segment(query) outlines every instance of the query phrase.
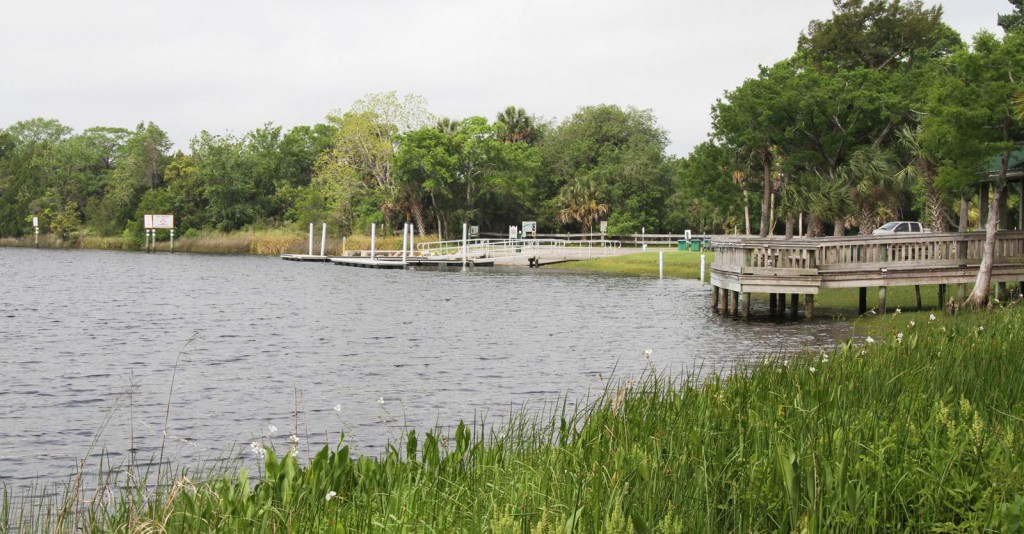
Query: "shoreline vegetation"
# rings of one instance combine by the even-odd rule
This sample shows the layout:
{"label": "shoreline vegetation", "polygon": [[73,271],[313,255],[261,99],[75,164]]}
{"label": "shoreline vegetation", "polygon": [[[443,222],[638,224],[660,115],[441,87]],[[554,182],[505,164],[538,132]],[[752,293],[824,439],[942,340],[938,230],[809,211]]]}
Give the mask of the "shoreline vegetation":
{"label": "shoreline vegetation", "polygon": [[213,469],[160,474],[148,479],[130,466],[107,466],[98,488],[86,492],[70,482],[64,493],[20,502],[5,487],[0,515],[0,530],[23,532],[414,532],[581,532],[802,531],[1020,531],[1024,514],[1024,480],[1020,468],[1024,444],[1024,384],[1021,380],[1024,309],[1015,303],[990,310],[956,315],[895,314],[861,343],[843,342],[829,350],[763,357],[737,367],[731,374],[665,376],[657,371],[666,355],[645,352],[630,357],[647,359],[649,371],[642,376],[610,378],[603,393],[572,410],[564,400],[541,411],[519,411],[498,427],[476,422],[451,429],[410,429],[378,457],[352,457],[341,436],[339,447],[308,454],[297,437],[258,440],[235,463]]}

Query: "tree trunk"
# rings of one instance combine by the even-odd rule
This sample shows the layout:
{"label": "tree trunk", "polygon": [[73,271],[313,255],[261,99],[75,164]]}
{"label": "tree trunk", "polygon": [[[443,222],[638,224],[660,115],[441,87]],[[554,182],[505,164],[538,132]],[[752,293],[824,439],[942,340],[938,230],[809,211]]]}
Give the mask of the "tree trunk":
{"label": "tree trunk", "polygon": [[926,201],[930,220],[930,227],[933,232],[943,232],[945,229],[946,211],[941,198],[941,194],[935,186],[935,177],[931,169],[926,169],[925,172]]}
{"label": "tree trunk", "polygon": [[412,215],[419,230],[421,239],[426,236],[425,221],[422,204],[417,198],[412,201],[411,209]]}
{"label": "tree trunk", "polygon": [[845,235],[845,222],[842,218],[834,220],[834,236],[841,236]]}
{"label": "tree trunk", "polygon": [[860,212],[858,230],[859,235],[871,235],[873,231],[877,226],[877,218],[874,210],[866,207],[860,209]]}
{"label": "tree trunk", "polygon": [[819,237],[823,235],[824,231],[824,226],[819,216],[812,213],[808,216],[807,231],[807,237]]}
{"label": "tree trunk", "polygon": [[965,196],[961,196],[960,201],[960,205],[958,227],[958,232],[967,232],[969,229],[969,201]]}
{"label": "tree trunk", "polygon": [[749,191],[745,190],[743,191],[744,199],[744,206],[745,228],[745,235],[751,235],[750,215],[749,206]]}
{"label": "tree trunk", "polygon": [[988,216],[985,222],[985,238],[982,257],[974,288],[964,303],[965,307],[977,309],[985,305],[990,294],[991,277],[994,263],[994,247],[999,218],[998,209],[1005,187],[999,184],[992,188],[992,196]]}
{"label": "tree trunk", "polygon": [[787,215],[785,222],[785,239],[792,239],[794,236],[795,222],[792,215]]}
{"label": "tree trunk", "polygon": [[762,157],[763,169],[763,193],[761,205],[761,217],[760,222],[759,237],[767,237],[769,230],[769,214],[772,188],[771,183],[771,156],[769,151]]}

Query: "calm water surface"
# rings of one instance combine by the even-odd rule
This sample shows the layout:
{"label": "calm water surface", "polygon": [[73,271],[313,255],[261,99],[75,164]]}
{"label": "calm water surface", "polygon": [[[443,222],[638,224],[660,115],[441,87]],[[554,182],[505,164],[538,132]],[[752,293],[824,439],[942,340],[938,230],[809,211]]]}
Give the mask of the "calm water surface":
{"label": "calm water surface", "polygon": [[849,334],[848,324],[830,321],[747,324],[713,315],[708,307],[709,289],[696,281],[646,279],[527,269],[482,269],[465,272],[373,270],[288,262],[276,258],[0,248],[0,483],[17,486],[36,480],[64,480],[85,457],[88,471],[102,450],[118,462],[134,447],[141,459],[157,456],[170,397],[165,456],[178,467],[233,453],[255,466],[248,444],[257,438],[284,450],[288,433],[297,432],[305,448],[337,443],[341,431],[357,453],[374,454],[408,427],[422,431],[484,416],[495,423],[522,406],[540,410],[563,395],[574,401],[601,390],[609,376],[637,376],[648,364],[642,352],[651,349],[650,361],[661,371],[677,373],[697,368],[726,370],[739,360],[762,355],[767,347],[789,350],[826,345]]}

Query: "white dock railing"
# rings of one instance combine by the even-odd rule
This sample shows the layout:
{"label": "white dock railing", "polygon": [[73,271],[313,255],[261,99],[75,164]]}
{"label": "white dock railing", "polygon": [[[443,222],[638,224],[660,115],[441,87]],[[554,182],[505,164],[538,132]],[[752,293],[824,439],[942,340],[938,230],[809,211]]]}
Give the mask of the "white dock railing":
{"label": "white dock railing", "polygon": [[612,254],[616,249],[621,248],[621,242],[617,241],[594,239],[566,240],[562,239],[472,239],[467,241],[457,240],[427,242],[418,244],[419,255],[440,258],[458,258],[465,255],[471,258],[495,258],[533,257],[575,259],[606,256]]}

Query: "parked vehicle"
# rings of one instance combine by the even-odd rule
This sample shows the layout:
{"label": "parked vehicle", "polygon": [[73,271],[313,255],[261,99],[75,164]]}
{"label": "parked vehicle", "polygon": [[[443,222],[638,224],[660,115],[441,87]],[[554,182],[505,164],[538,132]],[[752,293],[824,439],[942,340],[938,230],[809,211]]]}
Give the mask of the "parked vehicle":
{"label": "parked vehicle", "polygon": [[893,221],[886,223],[873,231],[872,235],[889,235],[909,233],[925,233],[930,232],[930,229],[924,226],[920,222],[914,221]]}

